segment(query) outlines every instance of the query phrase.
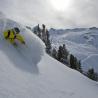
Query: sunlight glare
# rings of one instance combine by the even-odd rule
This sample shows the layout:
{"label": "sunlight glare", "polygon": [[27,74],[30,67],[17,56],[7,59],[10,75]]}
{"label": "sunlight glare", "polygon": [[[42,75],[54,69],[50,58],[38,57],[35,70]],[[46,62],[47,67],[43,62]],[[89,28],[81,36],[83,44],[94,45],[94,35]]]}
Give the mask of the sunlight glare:
{"label": "sunlight glare", "polygon": [[55,10],[59,11],[63,11],[68,9],[70,5],[71,1],[72,0],[50,0],[52,5]]}

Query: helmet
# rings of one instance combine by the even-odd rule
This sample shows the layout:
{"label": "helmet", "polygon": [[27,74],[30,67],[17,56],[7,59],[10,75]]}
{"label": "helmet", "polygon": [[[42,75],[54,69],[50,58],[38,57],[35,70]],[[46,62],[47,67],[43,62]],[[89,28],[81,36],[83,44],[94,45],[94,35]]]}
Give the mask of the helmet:
{"label": "helmet", "polygon": [[20,31],[18,27],[15,27],[14,29],[16,33],[19,33]]}

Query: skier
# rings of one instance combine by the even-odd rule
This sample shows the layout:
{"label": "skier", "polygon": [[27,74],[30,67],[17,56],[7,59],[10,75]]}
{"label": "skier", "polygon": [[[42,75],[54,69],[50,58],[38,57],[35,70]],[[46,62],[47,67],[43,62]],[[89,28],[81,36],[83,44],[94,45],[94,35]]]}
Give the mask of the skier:
{"label": "skier", "polygon": [[11,44],[16,45],[17,45],[15,41],[15,39],[16,39],[22,43],[23,44],[25,44],[24,38],[18,33],[20,32],[19,28],[15,27],[15,28],[5,31],[4,31],[3,35],[4,33],[4,38],[10,42]]}

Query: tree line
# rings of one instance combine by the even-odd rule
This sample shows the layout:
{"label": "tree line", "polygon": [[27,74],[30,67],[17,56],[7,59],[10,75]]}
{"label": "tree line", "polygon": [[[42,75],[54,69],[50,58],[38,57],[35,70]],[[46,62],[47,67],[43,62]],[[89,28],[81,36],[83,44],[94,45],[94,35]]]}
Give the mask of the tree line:
{"label": "tree line", "polygon": [[[65,65],[66,65],[71,68],[76,70],[87,76],[89,78],[93,80],[98,81],[98,75],[94,70],[93,68],[90,68],[85,74],[81,66],[81,61],[76,58],[78,57],[76,57],[72,54],[69,53],[68,49],[67,49],[65,44],[61,45],[60,45],[58,49],[53,47],[52,47],[50,39],[50,35],[48,30],[44,24],[43,23],[41,29],[38,23],[38,25],[37,26],[33,28],[33,32],[45,43],[46,47],[46,51],[49,55]],[[28,27],[27,27],[27,28],[31,29]]]}

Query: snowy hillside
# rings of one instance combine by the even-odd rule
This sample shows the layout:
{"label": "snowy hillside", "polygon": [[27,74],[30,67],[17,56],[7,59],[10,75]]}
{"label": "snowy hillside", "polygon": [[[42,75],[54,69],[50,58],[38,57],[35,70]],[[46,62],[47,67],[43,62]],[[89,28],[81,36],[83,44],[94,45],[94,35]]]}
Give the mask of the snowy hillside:
{"label": "snowy hillside", "polygon": [[83,69],[86,71],[90,68],[91,68],[93,67],[97,73],[98,71],[98,28],[94,28],[94,27],[92,28],[80,28],[72,29],[60,30],[50,29],[50,33],[52,42],[52,44],[54,47],[58,47],[59,45],[66,44],[67,48],[69,51],[69,52],[73,54],[81,60]]}
{"label": "snowy hillside", "polygon": [[[95,82],[87,78],[78,72],[69,68],[58,62],[52,58],[47,55],[44,51],[45,46],[44,46],[43,42],[30,31],[25,28],[19,24],[11,20],[4,18],[0,18],[0,98],[98,98],[98,83]],[[19,43],[18,42],[18,47],[16,48],[8,42],[3,38],[3,31],[17,26],[18,27],[19,27],[21,32],[20,32],[24,37],[26,42],[26,46]]]}

